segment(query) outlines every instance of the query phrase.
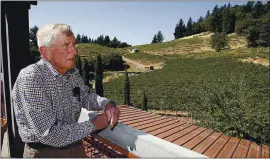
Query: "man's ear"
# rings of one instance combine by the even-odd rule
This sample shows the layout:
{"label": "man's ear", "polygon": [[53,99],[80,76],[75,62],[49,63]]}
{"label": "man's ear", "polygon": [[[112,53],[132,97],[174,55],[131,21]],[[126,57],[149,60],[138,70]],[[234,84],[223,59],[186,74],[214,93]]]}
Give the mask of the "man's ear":
{"label": "man's ear", "polygon": [[40,47],[40,52],[43,57],[48,60],[50,59],[50,56],[48,48],[47,48],[43,46]]}

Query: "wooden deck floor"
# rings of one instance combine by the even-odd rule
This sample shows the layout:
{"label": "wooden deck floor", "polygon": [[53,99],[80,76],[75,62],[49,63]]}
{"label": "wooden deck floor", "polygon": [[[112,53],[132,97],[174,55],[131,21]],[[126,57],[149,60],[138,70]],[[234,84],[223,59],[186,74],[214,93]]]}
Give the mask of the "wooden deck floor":
{"label": "wooden deck floor", "polygon": [[219,158],[269,158],[270,147],[265,145],[259,145],[255,143],[245,139],[234,138],[212,130],[204,128],[173,118],[157,115],[153,113],[142,111],[136,108],[128,107],[122,106],[124,107],[120,107],[121,113],[119,121],[120,122],[127,125],[160,138],[173,143],[184,147],[202,154],[209,157],[214,158],[218,157]]}

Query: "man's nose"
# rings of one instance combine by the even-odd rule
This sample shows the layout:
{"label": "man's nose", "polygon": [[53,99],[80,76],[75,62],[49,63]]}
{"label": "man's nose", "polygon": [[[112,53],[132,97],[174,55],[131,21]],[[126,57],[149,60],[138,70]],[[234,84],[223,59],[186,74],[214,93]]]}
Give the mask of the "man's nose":
{"label": "man's nose", "polygon": [[71,46],[69,50],[70,53],[73,54],[77,54],[77,48],[75,46]]}

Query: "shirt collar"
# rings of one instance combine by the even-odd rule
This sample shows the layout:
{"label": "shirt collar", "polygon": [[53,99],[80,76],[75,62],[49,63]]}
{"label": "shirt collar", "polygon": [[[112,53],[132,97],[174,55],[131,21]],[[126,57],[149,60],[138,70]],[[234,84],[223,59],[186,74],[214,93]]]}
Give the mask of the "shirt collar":
{"label": "shirt collar", "polygon": [[45,59],[41,59],[42,61],[45,65],[45,67],[46,65],[49,71],[53,76],[55,79],[62,77],[66,77],[67,78],[74,73],[75,69],[73,68],[68,71],[63,75],[62,75],[54,68],[50,62]]}

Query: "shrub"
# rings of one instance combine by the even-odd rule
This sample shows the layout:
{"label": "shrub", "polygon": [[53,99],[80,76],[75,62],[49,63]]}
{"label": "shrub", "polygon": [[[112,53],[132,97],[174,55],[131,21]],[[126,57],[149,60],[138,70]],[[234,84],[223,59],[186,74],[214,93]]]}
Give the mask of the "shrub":
{"label": "shrub", "polygon": [[32,60],[31,58],[31,62],[36,62],[40,60],[40,54],[39,50],[37,46],[32,46],[30,49],[30,53]]}
{"label": "shrub", "polygon": [[219,33],[216,33],[211,36],[211,40],[212,48],[219,52],[221,50],[223,50],[229,47],[228,42],[228,36],[223,32]]}
{"label": "shrub", "polygon": [[[114,53],[110,53],[106,54],[102,54],[101,56],[103,69],[105,70],[109,70],[113,71],[122,70],[124,69],[124,62],[121,55]],[[94,71],[95,70],[94,68],[96,61],[96,56],[89,56],[87,59],[90,67],[90,71]]]}

